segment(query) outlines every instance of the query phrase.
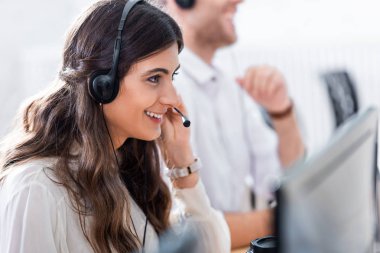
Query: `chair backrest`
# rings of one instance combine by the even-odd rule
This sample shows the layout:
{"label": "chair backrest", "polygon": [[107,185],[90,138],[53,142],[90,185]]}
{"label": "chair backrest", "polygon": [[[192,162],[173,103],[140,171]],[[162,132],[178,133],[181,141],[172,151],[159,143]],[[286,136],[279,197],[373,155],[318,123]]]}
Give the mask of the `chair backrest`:
{"label": "chair backrest", "polygon": [[338,127],[351,116],[358,112],[359,108],[358,97],[356,91],[355,85],[347,71],[331,71],[323,74],[322,77],[325,82],[327,86],[330,101],[333,108],[335,119],[335,126]]}

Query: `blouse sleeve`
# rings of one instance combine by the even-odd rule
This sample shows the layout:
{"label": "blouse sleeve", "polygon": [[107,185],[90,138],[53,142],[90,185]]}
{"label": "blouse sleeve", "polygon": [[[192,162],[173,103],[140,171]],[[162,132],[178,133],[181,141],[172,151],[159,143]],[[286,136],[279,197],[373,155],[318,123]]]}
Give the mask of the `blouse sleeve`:
{"label": "blouse sleeve", "polygon": [[208,252],[229,253],[231,248],[230,234],[228,226],[222,213],[212,208],[203,184],[200,179],[194,188],[179,189],[173,188],[173,192],[177,206],[177,212],[172,212],[171,217],[171,221],[175,223],[184,222],[184,220],[190,221],[194,226],[197,242],[197,248],[201,250],[198,252]]}
{"label": "blouse sleeve", "polygon": [[24,187],[13,195],[1,209],[0,220],[0,252],[5,253],[53,253],[58,251],[54,239],[56,220],[56,207],[54,198],[43,184],[34,183]]}

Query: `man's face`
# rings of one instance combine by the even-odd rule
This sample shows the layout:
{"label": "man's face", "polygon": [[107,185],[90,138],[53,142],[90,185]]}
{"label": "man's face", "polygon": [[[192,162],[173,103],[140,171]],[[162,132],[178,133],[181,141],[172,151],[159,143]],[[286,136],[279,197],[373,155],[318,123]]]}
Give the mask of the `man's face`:
{"label": "man's face", "polygon": [[190,22],[191,29],[195,30],[195,39],[199,40],[203,43],[211,44],[217,48],[230,45],[236,41],[237,37],[234,22],[234,18],[238,4],[242,2],[242,0],[198,0],[191,12],[192,12],[187,21]]}

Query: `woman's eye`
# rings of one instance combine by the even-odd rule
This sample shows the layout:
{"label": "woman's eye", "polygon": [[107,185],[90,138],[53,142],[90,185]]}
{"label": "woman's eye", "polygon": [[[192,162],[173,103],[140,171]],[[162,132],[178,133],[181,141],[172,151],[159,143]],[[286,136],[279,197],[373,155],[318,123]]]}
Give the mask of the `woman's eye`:
{"label": "woman's eye", "polygon": [[148,81],[153,83],[156,84],[160,81],[160,76],[159,75],[155,75],[155,76],[150,77],[149,76]]}

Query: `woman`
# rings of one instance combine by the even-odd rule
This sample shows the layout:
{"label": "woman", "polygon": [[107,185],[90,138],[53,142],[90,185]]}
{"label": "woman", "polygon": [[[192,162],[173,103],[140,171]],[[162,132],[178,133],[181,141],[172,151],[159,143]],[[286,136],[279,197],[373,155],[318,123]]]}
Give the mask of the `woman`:
{"label": "woman", "polygon": [[[172,108],[185,109],[172,86],[172,79],[179,67],[178,54],[183,46],[181,33],[176,23],[165,13],[143,1],[105,0],[94,4],[80,16],[69,32],[64,48],[62,68],[55,86],[27,105],[19,122],[21,127],[10,134],[1,154],[0,189],[0,252],[130,252],[144,248],[148,252],[157,248],[159,235],[169,228],[171,201],[170,193],[161,176],[159,155],[164,153],[168,168],[182,168],[197,163],[189,143],[189,130],[182,126],[181,118]],[[222,215],[211,208],[198,174],[194,172],[179,178],[172,173],[174,196],[183,203],[186,214],[196,225],[205,252],[228,252],[230,247],[228,229]],[[159,139],[160,153],[158,147],[155,139]]]}

